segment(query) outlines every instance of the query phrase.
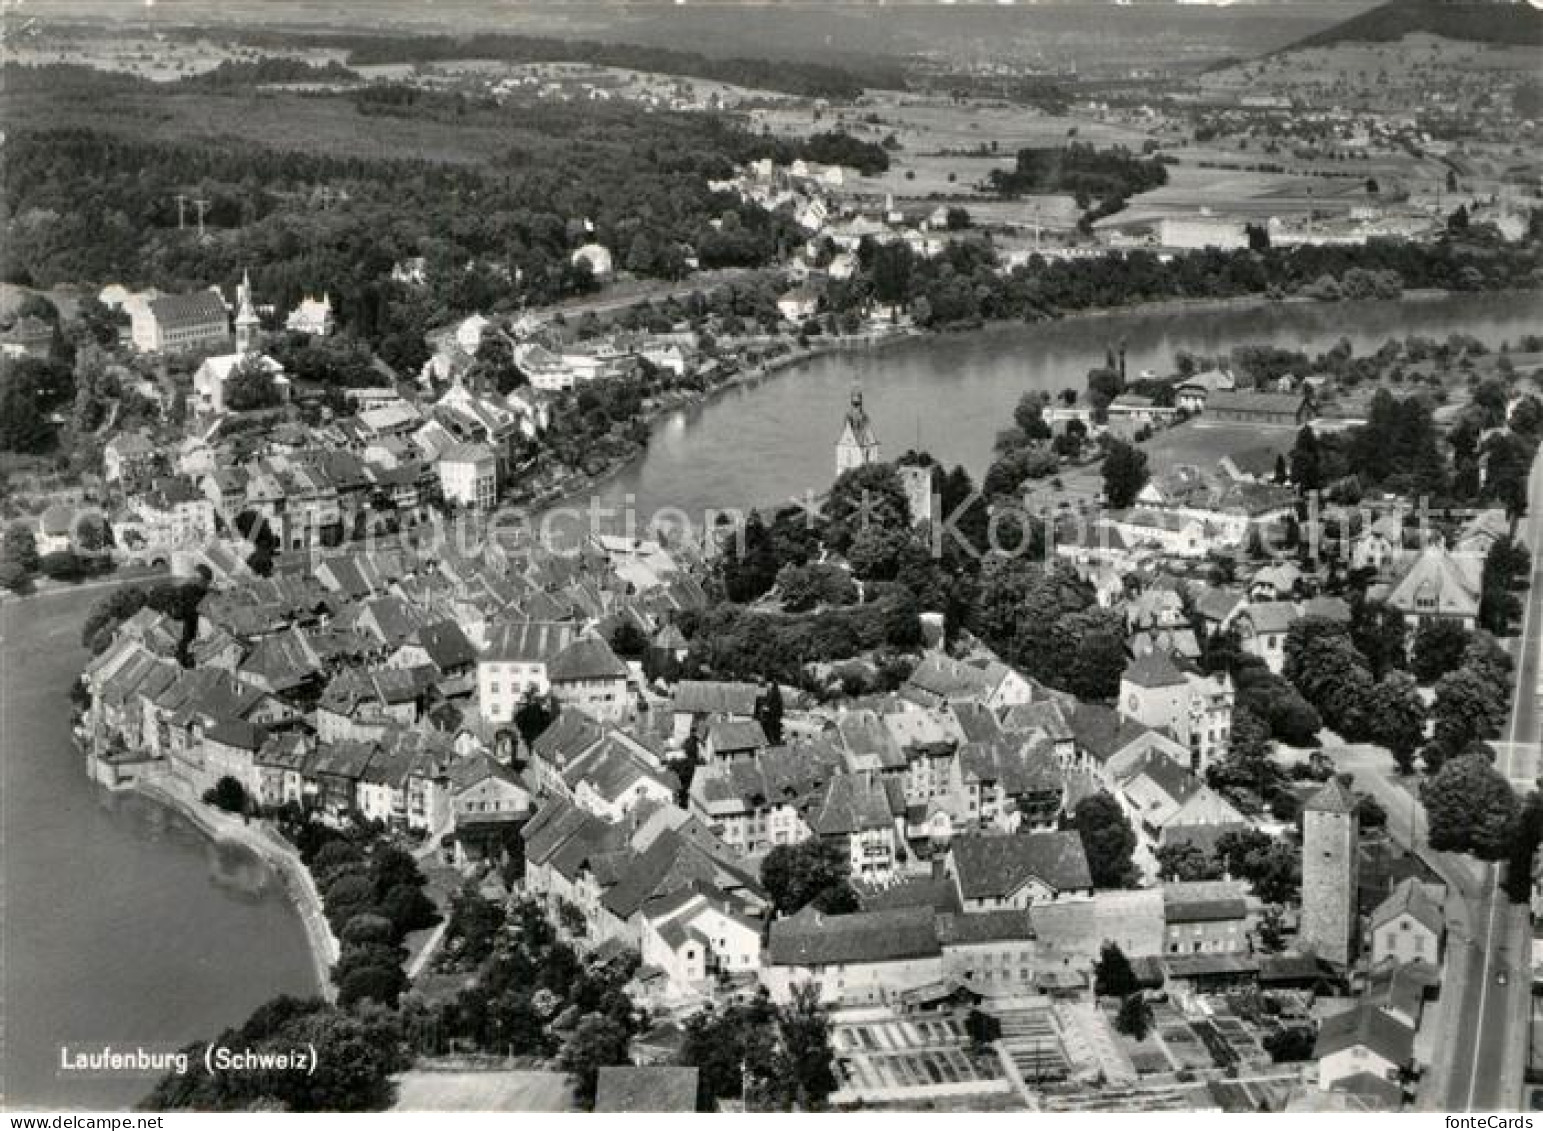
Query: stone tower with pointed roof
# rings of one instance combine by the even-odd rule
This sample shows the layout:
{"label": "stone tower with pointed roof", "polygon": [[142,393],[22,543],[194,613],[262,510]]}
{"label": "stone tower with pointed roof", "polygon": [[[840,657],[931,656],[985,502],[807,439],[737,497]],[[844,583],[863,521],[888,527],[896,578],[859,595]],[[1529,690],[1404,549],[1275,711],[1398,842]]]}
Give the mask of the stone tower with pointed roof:
{"label": "stone tower with pointed roof", "polygon": [[1301,948],[1339,966],[1348,967],[1355,957],[1358,928],[1358,882],[1359,832],[1355,798],[1338,779],[1331,780],[1303,806],[1302,908],[1299,941]]}
{"label": "stone tower with pointed roof", "polygon": [[836,445],[836,473],[838,477],[846,471],[880,461],[880,446],[864,408],[861,387],[853,386],[849,410],[845,417],[842,431]]}

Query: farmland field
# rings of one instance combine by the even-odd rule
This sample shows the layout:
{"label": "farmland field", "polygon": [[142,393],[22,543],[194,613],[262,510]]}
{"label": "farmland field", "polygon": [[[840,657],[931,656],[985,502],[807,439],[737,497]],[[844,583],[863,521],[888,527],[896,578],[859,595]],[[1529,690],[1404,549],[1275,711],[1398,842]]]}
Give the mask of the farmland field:
{"label": "farmland field", "polygon": [[1225,455],[1268,445],[1277,446],[1281,452],[1288,452],[1294,443],[1297,429],[1286,426],[1267,426],[1237,423],[1209,423],[1201,419],[1162,431],[1141,445],[1148,457],[1150,467],[1154,475],[1185,465],[1197,466],[1208,472],[1215,470],[1217,462]]}

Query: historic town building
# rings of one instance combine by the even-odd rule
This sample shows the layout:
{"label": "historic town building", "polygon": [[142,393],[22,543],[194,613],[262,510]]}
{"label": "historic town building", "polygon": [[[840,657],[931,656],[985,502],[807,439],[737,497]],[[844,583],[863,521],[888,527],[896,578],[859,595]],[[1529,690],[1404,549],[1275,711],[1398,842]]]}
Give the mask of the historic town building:
{"label": "historic town building", "polygon": [[1355,797],[1337,780],[1332,780],[1303,807],[1302,913],[1299,939],[1301,947],[1338,966],[1348,966],[1355,956],[1357,927],[1359,831]]}
{"label": "historic town building", "polygon": [[846,471],[880,461],[880,446],[864,408],[861,388],[854,388],[851,395],[850,408],[844,420],[842,431],[836,446],[836,473],[838,477]]}

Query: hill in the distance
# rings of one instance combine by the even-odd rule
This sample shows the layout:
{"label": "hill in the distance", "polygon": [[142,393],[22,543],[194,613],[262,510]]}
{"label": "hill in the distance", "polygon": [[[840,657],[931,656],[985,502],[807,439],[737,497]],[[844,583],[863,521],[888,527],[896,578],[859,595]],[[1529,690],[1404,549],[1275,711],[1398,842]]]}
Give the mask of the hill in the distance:
{"label": "hill in the distance", "polygon": [[1286,51],[1346,43],[1389,42],[1420,32],[1453,40],[1508,46],[1543,46],[1543,11],[1522,0],[1392,0],[1292,44]]}

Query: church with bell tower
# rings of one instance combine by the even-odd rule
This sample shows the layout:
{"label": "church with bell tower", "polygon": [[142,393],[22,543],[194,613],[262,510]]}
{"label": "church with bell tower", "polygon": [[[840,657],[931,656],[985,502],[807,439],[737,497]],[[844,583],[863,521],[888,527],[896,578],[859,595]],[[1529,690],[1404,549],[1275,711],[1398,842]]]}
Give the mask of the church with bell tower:
{"label": "church with bell tower", "polygon": [[848,470],[880,462],[880,446],[863,405],[863,396],[860,386],[854,386],[851,395],[850,405],[835,450],[835,469],[838,477]]}
{"label": "church with bell tower", "polygon": [[279,362],[261,351],[261,320],[254,304],[252,288],[248,274],[244,272],[236,291],[235,336],[235,352],[206,357],[193,376],[193,396],[189,403],[196,413],[218,416],[228,410],[227,395],[235,379],[250,372],[265,374],[272,386],[272,402],[281,404],[289,400],[290,382]]}
{"label": "church with bell tower", "polygon": [[260,327],[260,320],[253,305],[249,275],[244,271],[242,281],[237,288],[237,310],[234,321],[236,353],[243,357],[256,351]]}

